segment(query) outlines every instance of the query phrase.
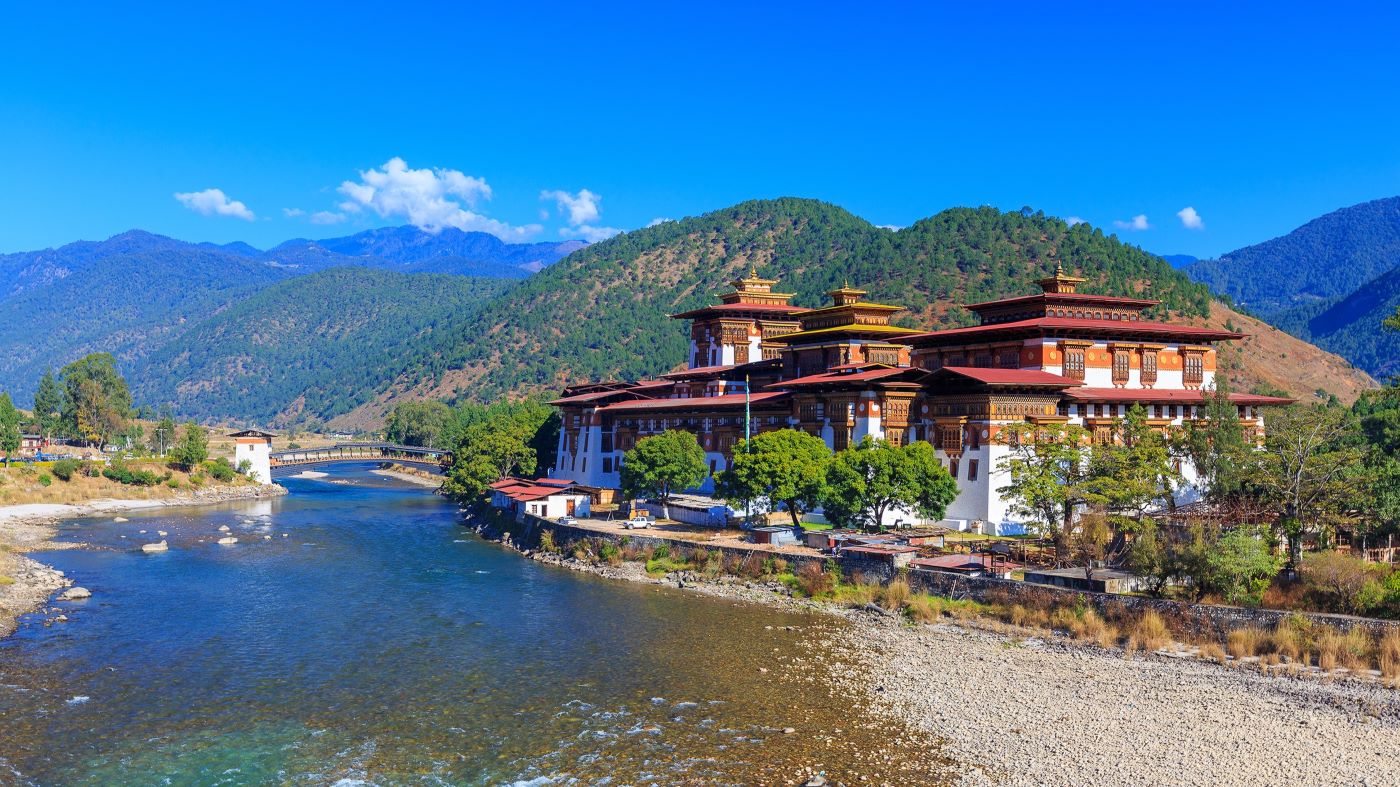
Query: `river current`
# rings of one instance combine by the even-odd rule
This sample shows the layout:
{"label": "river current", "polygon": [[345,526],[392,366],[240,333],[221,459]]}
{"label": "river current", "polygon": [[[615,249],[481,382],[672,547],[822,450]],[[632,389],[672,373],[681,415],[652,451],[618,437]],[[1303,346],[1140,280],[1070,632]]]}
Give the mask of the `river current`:
{"label": "river current", "polygon": [[[571,784],[791,783],[803,767],[837,776],[889,777],[861,758],[898,730],[864,714],[823,655],[821,643],[841,624],[833,619],[604,580],[538,564],[465,533],[455,507],[437,496],[370,473],[367,466],[342,466],[325,479],[287,479],[288,497],[211,507],[159,510],[66,522],[59,535],[94,547],[35,554],[95,594],[27,617],[14,636],[0,642],[0,784],[73,785]],[[171,551],[144,555],[138,545],[159,540],[164,529]],[[215,543],[226,534],[240,539],[229,547]]]}

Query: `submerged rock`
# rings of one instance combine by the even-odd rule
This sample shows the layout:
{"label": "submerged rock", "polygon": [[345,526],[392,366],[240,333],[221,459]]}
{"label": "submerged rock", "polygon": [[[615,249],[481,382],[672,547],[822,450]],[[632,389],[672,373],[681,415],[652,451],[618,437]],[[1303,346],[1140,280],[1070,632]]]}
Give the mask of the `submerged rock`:
{"label": "submerged rock", "polygon": [[59,597],[62,600],[77,600],[90,598],[92,595],[91,591],[81,586],[75,586],[63,592]]}
{"label": "submerged rock", "polygon": [[169,550],[168,545],[165,540],[158,541],[160,542],[143,544],[141,548],[143,552],[148,553],[164,552]]}
{"label": "submerged rock", "polygon": [[227,525],[222,525],[217,529],[221,532],[229,532],[231,528]]}
{"label": "submerged rock", "polygon": [[238,537],[227,537],[221,538],[216,542],[221,545],[230,545],[238,543]]}
{"label": "submerged rock", "polygon": [[113,522],[120,523],[128,522],[129,520],[124,517],[116,516],[118,517],[114,517]]}

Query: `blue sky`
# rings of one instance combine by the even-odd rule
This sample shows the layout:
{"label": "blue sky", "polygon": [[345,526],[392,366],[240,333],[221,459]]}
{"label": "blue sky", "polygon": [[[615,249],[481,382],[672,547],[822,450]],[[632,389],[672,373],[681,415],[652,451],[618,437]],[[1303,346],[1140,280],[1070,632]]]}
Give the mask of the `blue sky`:
{"label": "blue sky", "polygon": [[122,9],[113,4],[34,4],[6,10],[7,43],[0,53],[0,251],[40,248],[138,227],[190,240],[245,240],[262,248],[292,237],[329,237],[374,226],[412,222],[488,229],[509,238],[598,237],[755,198],[791,195],[826,199],[878,224],[903,225],[951,206],[985,204],[1082,218],[1154,252],[1212,255],[1279,235],[1335,207],[1400,193],[1400,18],[1390,4],[1173,4],[1129,12],[1133,4],[859,4],[775,3],[513,4],[496,10],[400,2],[390,8],[351,4],[188,4]]}

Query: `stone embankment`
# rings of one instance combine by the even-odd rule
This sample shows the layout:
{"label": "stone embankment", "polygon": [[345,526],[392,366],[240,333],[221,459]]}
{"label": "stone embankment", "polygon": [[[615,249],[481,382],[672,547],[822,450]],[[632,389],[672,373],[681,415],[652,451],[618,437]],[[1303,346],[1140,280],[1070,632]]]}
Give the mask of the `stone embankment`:
{"label": "stone embankment", "polygon": [[[851,621],[838,640],[839,656],[849,663],[852,688],[888,717],[944,740],[946,753],[960,763],[953,781],[968,785],[1122,785],[1393,784],[1393,753],[1400,750],[1400,692],[1369,681],[1268,676],[1248,667],[1229,667],[1169,652],[1131,653],[974,618],[913,625],[900,616],[868,608],[850,609],[795,597],[780,583],[680,572],[652,578],[640,563],[596,564],[534,549],[535,541],[497,517],[469,515],[469,527],[538,561],[617,580],[668,585],[722,598],[796,608],[816,608]],[[773,669],[801,669],[797,663],[768,665]]]}
{"label": "stone embankment", "polygon": [[42,607],[54,593],[72,584],[61,572],[25,556],[29,552],[82,547],[80,543],[51,541],[59,521],[74,518],[158,507],[204,505],[281,496],[288,492],[285,488],[275,485],[211,485],[171,498],[152,500],[101,499],[77,504],[31,504],[0,507],[0,638],[14,632],[19,617]]}

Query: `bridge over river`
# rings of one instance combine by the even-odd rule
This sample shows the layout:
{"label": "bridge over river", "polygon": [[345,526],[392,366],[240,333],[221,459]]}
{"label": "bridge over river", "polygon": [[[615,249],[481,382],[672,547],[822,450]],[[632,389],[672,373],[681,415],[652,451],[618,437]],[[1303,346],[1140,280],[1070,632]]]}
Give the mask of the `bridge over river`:
{"label": "bridge over river", "polygon": [[350,442],[315,448],[299,448],[269,453],[271,469],[283,467],[341,462],[381,461],[421,465],[442,469],[451,459],[451,452],[445,449],[371,442]]}

